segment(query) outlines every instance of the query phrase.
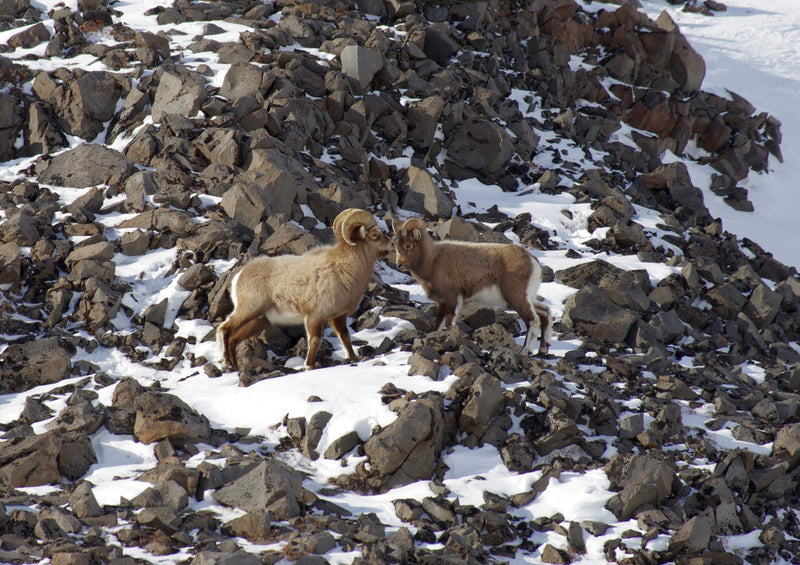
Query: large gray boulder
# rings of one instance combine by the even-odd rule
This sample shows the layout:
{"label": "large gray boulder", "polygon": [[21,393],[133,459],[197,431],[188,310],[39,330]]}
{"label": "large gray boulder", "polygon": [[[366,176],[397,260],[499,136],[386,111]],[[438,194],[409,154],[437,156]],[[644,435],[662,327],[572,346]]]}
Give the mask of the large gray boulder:
{"label": "large gray boulder", "polygon": [[49,432],[39,435],[31,435],[18,441],[8,441],[3,444],[0,453],[0,484],[17,488],[59,483],[61,478],[58,468],[57,457],[61,448],[62,441],[60,435],[53,432]]}
{"label": "large gray boulder", "polygon": [[427,170],[411,165],[408,170],[408,189],[402,201],[401,205],[403,209],[429,216],[449,218],[455,206],[453,202],[439,187]]}
{"label": "large gray boulder", "polygon": [[273,79],[271,75],[266,74],[258,66],[251,64],[244,64],[238,63],[230,66],[226,74],[218,94],[223,97],[233,102],[244,96],[254,97],[265,92],[272,83]]}
{"label": "large gray boulder", "polygon": [[621,307],[611,301],[605,293],[597,286],[590,283],[575,294],[571,295],[566,301],[564,315],[562,320],[567,328],[592,341],[611,343],[621,343],[625,341],[631,329],[638,319],[631,311]]}
{"label": "large gray boulder", "polygon": [[514,145],[511,135],[501,126],[488,120],[470,119],[461,124],[450,136],[445,144],[446,150],[446,165],[450,174],[457,178],[467,178],[474,175],[487,182],[495,181],[506,172],[506,167],[514,151]]}
{"label": "large gray boulder", "polygon": [[52,158],[40,174],[39,181],[45,184],[77,188],[89,187],[120,182],[135,172],[135,166],[133,162],[117,151],[101,145],[91,144],[84,144],[72,149],[59,154]]}
{"label": "large gray boulder", "polygon": [[242,476],[214,492],[213,496],[216,501],[226,506],[237,508],[250,512],[256,512],[264,510],[271,511],[274,517],[279,520],[283,520],[295,517],[300,514],[300,503],[302,478],[298,472],[275,460],[267,460],[262,462]]}
{"label": "large gray boulder", "polygon": [[135,398],[134,402],[136,413],[134,428],[134,435],[137,440],[145,444],[153,443],[163,439],[168,439],[175,444],[192,443],[210,439],[211,430],[207,419],[193,410],[182,400],[171,394],[151,392],[145,392]]}
{"label": "large gray boulder", "polygon": [[407,405],[400,413],[397,419],[374,435],[366,443],[364,448],[375,475],[376,488],[383,490],[420,480],[430,479],[442,445],[444,430],[441,398],[427,397]]}
{"label": "large gray boulder", "polygon": [[152,109],[152,117],[155,122],[161,122],[167,114],[176,114],[190,118],[196,116],[206,98],[205,84],[201,76],[196,74],[184,75],[168,72],[164,72],[161,77],[155,96]]}
{"label": "large gray boulder", "polygon": [[10,344],[0,355],[0,392],[4,393],[25,391],[36,386],[58,382],[70,376],[72,365],[71,358],[74,350],[63,341],[53,337],[31,341],[23,344]]}
{"label": "large gray boulder", "polygon": [[353,78],[360,86],[362,90],[367,88],[375,75],[383,68],[384,64],[382,55],[378,52],[368,48],[356,45],[348,45],[342,51],[340,57],[342,68],[342,73],[349,77]]}

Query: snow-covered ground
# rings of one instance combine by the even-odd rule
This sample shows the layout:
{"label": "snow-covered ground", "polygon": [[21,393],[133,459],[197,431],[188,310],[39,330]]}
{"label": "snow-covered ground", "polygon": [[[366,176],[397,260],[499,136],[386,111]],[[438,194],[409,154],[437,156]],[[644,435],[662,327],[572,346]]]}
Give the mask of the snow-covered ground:
{"label": "snow-covered ground", "polygon": [[[800,107],[797,103],[797,93],[800,89],[800,3],[795,0],[727,0],[725,12],[715,12],[713,17],[681,11],[682,5],[673,6],[663,1],[647,0],[641,2],[644,10],[652,19],[665,9],[706,62],[706,75],[701,89],[725,97],[729,90],[741,95],[760,111],[765,111],[781,120],[783,164],[771,157],[769,174],[751,174],[740,185],[747,189],[755,210],[751,213],[734,211],[707,189],[704,193],[707,206],[713,217],[722,217],[724,230],[753,240],[783,263],[800,268],[800,248],[797,244],[800,228],[796,218],[800,206]],[[706,173],[698,167],[691,170],[696,185],[706,190],[708,183],[702,180]]]}
{"label": "snow-covered ground", "polygon": [[[751,175],[744,183],[756,208],[754,213],[735,212],[707,189],[704,196],[712,215],[721,217],[726,230],[755,241],[785,263],[800,267],[800,246],[794,240],[800,232],[796,218],[800,205],[800,109],[793,103],[800,86],[800,0],[728,0],[728,10],[711,17],[681,12],[679,7],[651,0],[642,3],[652,18],[665,8],[706,61],[707,71],[704,89],[724,96],[727,88],[747,98],[756,108],[773,114],[782,122],[784,163],[772,160],[769,174]],[[376,425],[386,425],[396,417],[381,401],[377,391],[388,381],[407,391],[447,390],[454,378],[446,376],[440,381],[408,376],[408,353],[396,352],[371,361],[294,374],[263,381],[246,388],[238,388],[238,376],[231,372],[213,380],[184,360],[171,371],[158,371],[133,362],[119,353],[101,348],[78,355],[115,378],[133,376],[145,385],[156,381],[210,419],[212,427],[243,428],[262,438],[257,448],[271,450],[286,432],[277,425],[286,417],[308,417],[322,409],[334,414],[318,447],[321,453],[331,441],[354,429],[364,441]],[[575,205],[570,197],[539,194],[513,195],[473,182],[462,183],[456,193],[465,210],[487,208],[494,204],[511,215],[530,211],[540,225],[551,231],[562,249],[536,254],[542,262],[557,270],[577,261],[566,257],[567,249],[583,249],[580,243],[591,237],[584,227],[589,205]],[[611,495],[608,479],[601,470],[581,474],[565,473],[531,504],[515,511],[524,519],[561,513],[568,521],[596,520],[614,524],[605,535],[590,538],[581,563],[606,563],[602,545],[636,523],[618,523],[604,505]],[[482,504],[484,490],[509,495],[526,491],[542,474],[537,471],[521,474],[508,471],[495,448],[488,446],[477,449],[458,447],[445,456],[447,488],[464,504]],[[150,485],[133,478],[156,463],[152,447],[137,443],[131,438],[99,431],[92,439],[99,459],[87,475],[100,504],[119,504],[120,497],[131,498]],[[118,276],[132,284],[138,309],[167,297],[173,314],[186,295],[166,273],[174,251],[151,253],[135,261],[118,254]],[[430,487],[423,481],[375,497],[345,493],[324,496],[355,513],[374,512],[389,527],[400,527],[391,500],[430,496]],[[331,477],[351,471],[362,458],[353,454],[345,462],[307,460],[297,453],[287,453],[293,465],[310,473],[304,486],[317,493]],[[145,11],[159,3],[152,0],[114,2],[113,8],[125,14],[121,19],[136,29],[158,30],[154,17],[143,16]],[[208,322],[179,320],[180,335],[197,337],[198,345],[189,347],[194,354],[219,359],[212,342],[199,342],[212,328]],[[26,395],[44,392],[53,387],[41,387],[25,394],[0,396],[0,421],[9,422],[19,417]],[[353,336],[374,344],[402,329],[407,322],[384,317],[377,327]],[[655,283],[673,271],[662,264],[642,264],[633,257],[604,257],[624,269],[647,269]],[[541,292],[559,319],[565,299],[573,290],[556,283],[543,284]],[[708,417],[707,409],[684,407],[684,423],[699,428]],[[208,496],[196,507],[215,512],[225,521],[241,513],[214,504]],[[183,554],[160,557],[141,555],[141,550],[126,549],[130,554],[164,564],[186,559]],[[30,162],[17,162],[0,165],[0,178],[12,178]],[[564,546],[563,535],[537,532],[535,542]],[[349,563],[358,553],[346,553],[336,550],[324,556],[332,563]],[[541,563],[540,554],[519,552],[512,564]],[[729,549],[760,544],[757,539],[728,538]],[[636,220],[655,232],[657,220],[644,209]],[[552,352],[559,356],[578,346],[578,342],[555,342]],[[37,62],[43,69],[69,63],[86,68],[87,60]],[[197,57],[196,64],[206,63],[218,72],[213,80],[221,83],[224,71],[209,58]],[[708,169],[691,167],[696,184],[704,189]],[[646,545],[650,549],[665,549],[669,537],[661,534]],[[181,24],[185,39],[195,36],[202,24]],[[110,405],[113,386],[100,390],[100,402]],[[242,26],[218,22],[236,39]],[[715,442],[735,442],[724,429],[714,435]],[[80,194],[74,190],[59,191],[65,204]],[[110,216],[102,219],[111,231],[121,218]],[[769,446],[746,445],[752,451],[768,454]],[[65,406],[61,400],[46,402],[56,412]],[[34,2],[46,12],[56,1]],[[307,401],[311,391],[323,401],[312,404]],[[44,431],[47,421],[36,424],[36,432]],[[122,320],[115,320],[121,331],[127,331]],[[344,357],[335,338],[336,356]],[[0,42],[6,41],[10,32],[0,33]],[[201,452],[193,461],[198,465],[205,455]],[[32,492],[45,492],[51,487],[38,487]],[[562,212],[565,208],[572,213],[569,221]],[[218,264],[220,272],[231,265]]]}

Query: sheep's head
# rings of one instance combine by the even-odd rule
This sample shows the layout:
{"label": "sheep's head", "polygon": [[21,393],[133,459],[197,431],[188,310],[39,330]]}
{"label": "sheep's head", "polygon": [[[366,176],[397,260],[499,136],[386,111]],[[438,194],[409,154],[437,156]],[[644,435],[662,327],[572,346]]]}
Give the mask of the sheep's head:
{"label": "sheep's head", "polygon": [[402,223],[393,220],[394,242],[396,254],[396,261],[399,266],[411,267],[416,264],[422,251],[421,243],[427,235],[426,229],[422,220],[418,218],[411,218]]}
{"label": "sheep's head", "polygon": [[350,208],[342,212],[334,219],[333,226],[334,234],[337,240],[349,246],[356,246],[361,242],[374,249],[376,257],[385,257],[391,249],[391,240],[381,231],[372,215],[365,210]]}

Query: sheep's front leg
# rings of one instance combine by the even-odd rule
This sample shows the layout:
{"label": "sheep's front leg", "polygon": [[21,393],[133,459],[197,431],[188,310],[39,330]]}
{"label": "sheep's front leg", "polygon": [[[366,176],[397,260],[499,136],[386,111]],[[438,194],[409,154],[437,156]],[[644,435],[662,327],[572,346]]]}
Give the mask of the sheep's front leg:
{"label": "sheep's front leg", "polygon": [[322,327],[324,322],[321,320],[306,318],[305,322],[305,326],[307,334],[308,348],[306,359],[303,368],[306,370],[316,368],[316,357],[321,344]]}

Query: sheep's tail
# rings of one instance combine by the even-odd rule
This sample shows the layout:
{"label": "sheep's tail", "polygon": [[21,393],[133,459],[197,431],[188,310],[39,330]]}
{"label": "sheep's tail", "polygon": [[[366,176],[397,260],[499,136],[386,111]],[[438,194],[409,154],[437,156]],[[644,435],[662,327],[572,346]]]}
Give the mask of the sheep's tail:
{"label": "sheep's tail", "polygon": [[216,331],[216,340],[217,346],[223,361],[227,360],[227,355],[226,346],[229,330],[229,318],[223,322],[219,325]]}
{"label": "sheep's tail", "polygon": [[229,291],[233,307],[232,311],[224,321],[217,328],[215,336],[218,349],[222,357],[223,362],[227,361],[229,356],[226,347],[228,340],[228,335],[230,331],[230,325],[233,314],[236,310],[237,302],[237,294],[236,290],[237,286],[237,281],[242,271],[238,271],[234,276],[231,282]]}

